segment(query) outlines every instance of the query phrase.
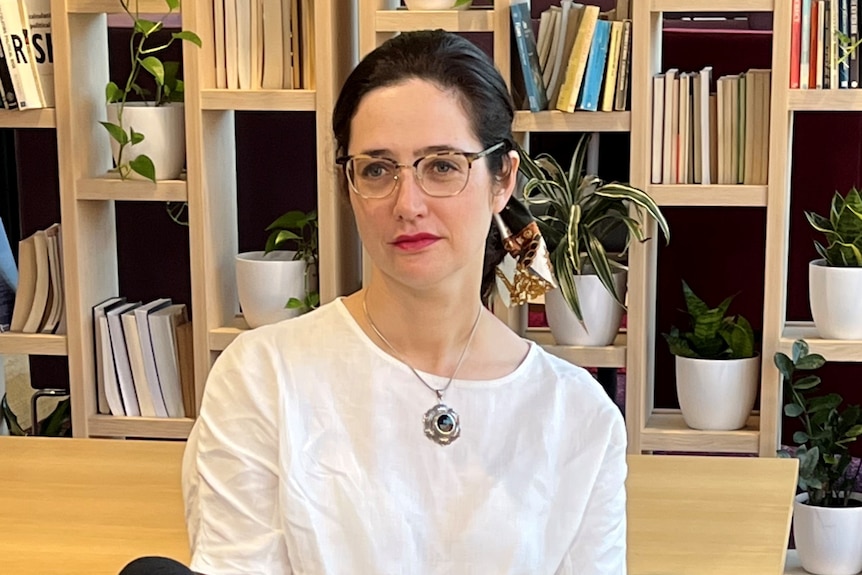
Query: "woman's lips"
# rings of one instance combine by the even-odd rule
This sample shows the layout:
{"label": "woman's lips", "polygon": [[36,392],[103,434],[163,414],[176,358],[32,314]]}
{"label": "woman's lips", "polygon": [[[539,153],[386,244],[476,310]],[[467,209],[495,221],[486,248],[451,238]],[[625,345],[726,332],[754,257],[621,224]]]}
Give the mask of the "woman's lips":
{"label": "woman's lips", "polygon": [[431,245],[440,239],[439,237],[432,234],[422,233],[421,234],[407,235],[399,235],[392,243],[397,249],[408,252],[421,250]]}

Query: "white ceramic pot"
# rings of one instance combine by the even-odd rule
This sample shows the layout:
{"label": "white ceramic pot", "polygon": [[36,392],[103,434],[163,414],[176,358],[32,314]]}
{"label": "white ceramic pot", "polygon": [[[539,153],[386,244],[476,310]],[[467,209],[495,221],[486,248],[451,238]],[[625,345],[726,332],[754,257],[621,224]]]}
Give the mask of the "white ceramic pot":
{"label": "white ceramic pot", "polygon": [[[142,154],[148,156],[154,163],[156,180],[175,179],[179,177],[185,164],[185,141],[184,108],[182,103],[173,103],[158,107],[138,102],[127,102],[123,111],[123,124],[128,134],[130,128],[144,135],[144,140],[137,144],[125,147],[123,157],[124,164]],[[119,125],[118,118],[119,103],[112,103],[107,106],[107,117],[109,122]],[[119,151],[119,143],[109,136],[115,165]],[[136,179],[145,179],[133,171],[129,177]]]}
{"label": "white ceramic pot", "polygon": [[[555,289],[545,294],[545,301],[547,320],[555,341],[559,345],[590,346],[606,346],[611,344],[618,333],[624,310],[606,289],[596,275],[589,274],[574,277],[584,321],[582,325],[566,302],[559,289]],[[614,273],[614,281],[617,294],[623,299],[626,287],[626,271],[620,270]]]}
{"label": "white ceramic pot", "polygon": [[744,427],[754,405],[758,388],[760,359],[758,355],[752,358],[720,360],[699,359],[676,356],[676,382],[678,398],[683,419],[689,428],[704,430],[734,430]]}
{"label": "white ceramic pot", "polygon": [[854,340],[862,340],[862,268],[842,267],[831,267],[826,265],[826,260],[818,259],[809,263],[809,302],[815,324],[821,338],[827,339]]}
{"label": "white ceramic pot", "polygon": [[265,255],[263,251],[246,252],[236,255],[236,272],[238,293],[241,310],[248,325],[253,328],[298,316],[301,310],[284,308],[291,297],[302,300],[306,294],[305,261],[293,259],[295,252],[278,250]]}
{"label": "white ceramic pot", "polygon": [[[862,571],[862,507],[838,508],[815,507],[807,504],[808,494],[803,493],[796,496],[793,514],[793,533],[799,560],[806,571],[818,575],[854,575]],[[853,493],[850,498],[862,501],[862,494]]]}
{"label": "white ceramic pot", "polygon": [[434,10],[465,9],[469,7],[472,2],[467,2],[456,7],[455,5],[458,0],[405,0],[405,4],[409,10]]}

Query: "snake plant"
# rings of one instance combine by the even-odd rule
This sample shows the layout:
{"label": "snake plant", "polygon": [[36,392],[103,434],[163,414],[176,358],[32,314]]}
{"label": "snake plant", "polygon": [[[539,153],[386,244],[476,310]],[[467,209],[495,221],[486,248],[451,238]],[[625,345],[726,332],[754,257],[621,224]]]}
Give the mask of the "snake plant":
{"label": "snake plant", "polygon": [[[548,246],[557,279],[563,296],[578,319],[583,320],[574,276],[594,273],[611,295],[624,307],[623,297],[616,293],[613,277],[614,269],[627,269],[624,258],[632,236],[640,242],[647,241],[645,226],[647,216],[656,221],[665,238],[669,241],[669,228],[665,218],[655,201],[642,190],[620,183],[606,183],[598,177],[586,174],[585,164],[590,134],[584,134],[578,142],[567,172],[551,155],[542,153],[533,158],[520,146],[516,146],[521,158],[519,170],[527,179],[523,192],[524,201],[534,216]],[[608,253],[603,240],[620,228],[626,229],[624,249],[618,255]]]}
{"label": "snake plant", "polygon": [[839,192],[834,194],[828,219],[818,214],[811,212],[805,212],[806,217],[813,228],[825,235],[828,243],[826,247],[815,240],[815,248],[820,256],[826,259],[828,265],[835,267],[862,267],[862,199],[858,190],[854,187],[843,198]]}

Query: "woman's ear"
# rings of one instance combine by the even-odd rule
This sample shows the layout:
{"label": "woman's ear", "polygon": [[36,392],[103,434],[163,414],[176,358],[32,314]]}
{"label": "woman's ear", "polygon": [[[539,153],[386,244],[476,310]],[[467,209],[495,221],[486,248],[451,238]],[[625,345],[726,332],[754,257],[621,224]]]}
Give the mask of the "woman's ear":
{"label": "woman's ear", "polygon": [[520,162],[520,157],[517,151],[512,150],[508,152],[506,157],[508,161],[504,161],[504,170],[499,176],[495,177],[494,188],[494,193],[492,197],[493,213],[500,213],[507,203],[514,191],[517,182],[518,170]]}

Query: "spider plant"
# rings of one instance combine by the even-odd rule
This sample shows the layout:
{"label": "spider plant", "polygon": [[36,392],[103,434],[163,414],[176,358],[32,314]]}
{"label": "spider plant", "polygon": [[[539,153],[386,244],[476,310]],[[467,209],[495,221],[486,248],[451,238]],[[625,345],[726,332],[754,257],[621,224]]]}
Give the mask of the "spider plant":
{"label": "spider plant", "polygon": [[[577,318],[583,323],[583,319],[574,276],[594,273],[621,306],[625,306],[622,295],[616,293],[613,278],[614,269],[626,270],[625,257],[632,236],[640,242],[648,240],[645,229],[648,217],[656,221],[666,240],[670,237],[667,221],[655,201],[643,191],[628,185],[615,182],[607,183],[596,176],[586,174],[585,166],[590,134],[584,134],[578,141],[567,171],[549,154],[542,153],[533,158],[519,146],[515,146],[521,157],[519,170],[527,179],[523,192],[524,200],[535,217],[551,253],[551,259],[562,294]],[[622,227],[626,230],[623,250],[618,254],[611,254],[606,249],[604,240]]]}

